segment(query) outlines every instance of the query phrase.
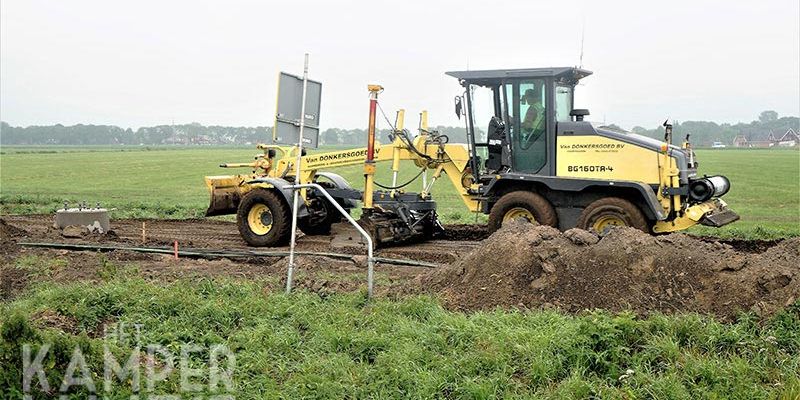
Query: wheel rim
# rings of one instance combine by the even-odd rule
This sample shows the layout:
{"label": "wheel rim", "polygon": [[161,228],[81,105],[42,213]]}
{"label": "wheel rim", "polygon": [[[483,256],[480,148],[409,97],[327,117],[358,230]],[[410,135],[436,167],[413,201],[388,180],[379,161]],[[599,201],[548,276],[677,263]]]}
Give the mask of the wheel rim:
{"label": "wheel rim", "polygon": [[503,222],[512,221],[518,219],[524,219],[532,223],[536,221],[533,215],[528,209],[521,207],[515,207],[506,212],[503,218]]}
{"label": "wheel rim", "polygon": [[262,204],[254,204],[248,213],[248,225],[252,232],[258,235],[266,235],[271,230],[273,221],[272,213],[266,205]]}
{"label": "wheel rim", "polygon": [[604,233],[608,230],[614,227],[623,227],[628,225],[624,219],[619,216],[615,215],[606,215],[600,217],[593,222],[592,228],[595,232],[600,233]]}

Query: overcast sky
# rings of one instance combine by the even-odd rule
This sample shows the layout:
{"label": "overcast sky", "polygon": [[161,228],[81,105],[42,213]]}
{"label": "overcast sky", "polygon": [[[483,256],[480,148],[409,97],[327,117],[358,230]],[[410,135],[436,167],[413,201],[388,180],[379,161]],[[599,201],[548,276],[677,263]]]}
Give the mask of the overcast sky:
{"label": "overcast sky", "polygon": [[570,66],[579,64],[581,32],[585,24],[584,67],[595,72],[579,86],[576,107],[590,109],[592,120],[618,124],[628,128],[637,125],[653,127],[668,116],[677,120],[753,121],[761,110],[772,109],[783,115],[800,114],[800,4],[798,0],[754,1],[471,1],[217,1],[65,1],[3,0],[0,4],[0,118],[13,125],[94,123],[133,127],[192,122],[236,126],[273,125],[278,70],[302,74],[303,52],[310,52],[310,77],[323,82],[321,127],[365,127],[367,120],[367,83],[380,83],[386,88],[380,100],[387,111],[405,107],[414,127],[418,111],[428,108],[432,124],[460,125],[453,113],[452,99],[460,90],[455,80],[443,74],[448,70]]}

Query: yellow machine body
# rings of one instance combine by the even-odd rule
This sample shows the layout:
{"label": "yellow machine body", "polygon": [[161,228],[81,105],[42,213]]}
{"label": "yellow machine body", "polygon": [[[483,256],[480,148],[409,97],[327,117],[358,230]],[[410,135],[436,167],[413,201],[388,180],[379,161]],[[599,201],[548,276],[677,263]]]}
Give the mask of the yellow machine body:
{"label": "yellow machine body", "polygon": [[557,176],[613,180],[625,180],[643,182],[649,184],[656,184],[660,183],[659,159],[662,158],[660,154],[648,149],[602,136],[592,135],[582,136],[560,136],[557,141]]}
{"label": "yellow machine body", "polygon": [[[627,142],[597,135],[582,135],[580,136],[559,136],[557,142],[557,159],[556,169],[558,177],[593,179],[607,181],[627,181],[640,182],[663,189],[680,187],[679,172],[675,159],[670,155],[670,147],[665,145],[659,152]],[[726,203],[720,199],[714,199],[690,206],[683,203],[679,195],[664,195],[665,190],[657,190],[656,197],[667,214],[674,210],[679,215],[674,219],[656,222],[652,228],[654,233],[664,233],[684,230],[699,223],[703,217],[710,212],[726,208]]]}

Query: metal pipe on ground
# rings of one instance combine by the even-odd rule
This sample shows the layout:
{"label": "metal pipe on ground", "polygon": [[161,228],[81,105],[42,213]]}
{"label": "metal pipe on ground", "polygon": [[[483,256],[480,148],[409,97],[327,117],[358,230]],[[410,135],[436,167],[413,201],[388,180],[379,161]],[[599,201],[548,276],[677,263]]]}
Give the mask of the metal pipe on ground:
{"label": "metal pipe on ground", "polygon": [[[116,246],[104,245],[63,243],[33,242],[20,242],[16,244],[23,247],[59,249],[78,251],[97,251],[102,252],[120,250],[146,253],[174,255],[174,248]],[[198,258],[238,258],[261,257],[288,257],[291,252],[278,250],[272,251],[240,250],[224,250],[192,249],[178,250],[179,257]],[[402,266],[432,268],[439,268],[440,264],[411,260],[406,260],[382,257],[373,257],[373,262]],[[342,253],[303,251],[295,251],[296,255],[315,256],[346,260],[352,260],[355,255]]]}

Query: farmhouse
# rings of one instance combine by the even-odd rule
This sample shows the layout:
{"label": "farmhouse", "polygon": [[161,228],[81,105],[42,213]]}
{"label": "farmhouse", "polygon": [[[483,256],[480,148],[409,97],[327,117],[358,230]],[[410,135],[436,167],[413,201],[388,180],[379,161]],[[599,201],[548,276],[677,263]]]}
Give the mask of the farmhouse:
{"label": "farmhouse", "polygon": [[777,131],[771,130],[767,132],[758,132],[746,134],[740,134],[735,137],[733,141],[733,147],[795,147],[800,145],[800,137],[796,131],[791,127],[784,132]]}

